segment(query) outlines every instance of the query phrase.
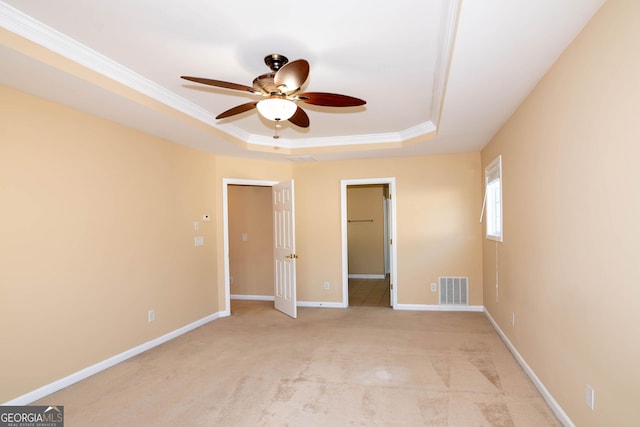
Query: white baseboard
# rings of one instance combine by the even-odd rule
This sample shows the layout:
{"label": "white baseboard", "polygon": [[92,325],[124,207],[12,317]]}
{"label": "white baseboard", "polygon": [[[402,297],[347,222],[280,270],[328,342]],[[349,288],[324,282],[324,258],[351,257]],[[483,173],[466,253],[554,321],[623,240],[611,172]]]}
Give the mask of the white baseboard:
{"label": "white baseboard", "polygon": [[554,398],[524,359],[519,353],[486,309],[484,311],[486,316],[494,328],[514,357],[534,384],[563,426],[571,427],[575,427],[575,425],[559,404]]}
{"label": "white baseboard", "polygon": [[166,342],[221,317],[230,315],[224,312],[218,312],[201,319],[140,345],[125,351],[110,358],[83,369],[18,397],[2,404],[10,406],[20,406],[27,405],[71,385],[109,368],[150,349]]}
{"label": "white baseboard", "polygon": [[232,295],[234,294],[230,295],[230,299],[235,300],[248,300],[267,301],[274,301],[274,296],[262,295]]}
{"label": "white baseboard", "polygon": [[386,276],[383,274],[348,274],[348,278],[353,279],[385,279]]}
{"label": "white baseboard", "polygon": [[[447,311],[451,312],[455,311],[480,312],[484,311],[484,306],[470,306],[448,305],[433,305],[411,304],[395,304],[397,305],[393,308],[397,310],[418,311]],[[297,303],[297,307],[328,308],[347,308],[349,306],[341,302],[321,302],[299,301]]]}
{"label": "white baseboard", "polygon": [[[296,304],[299,307],[327,308],[344,308],[346,307],[343,303],[339,302],[323,302],[301,301],[297,301]],[[231,299],[242,300],[270,301],[274,301],[274,296],[246,295],[231,295]]]}
{"label": "white baseboard", "polygon": [[462,311],[469,312],[484,312],[484,306],[466,305],[438,305],[416,304],[396,304],[393,309],[400,310],[427,311],[439,311],[458,312]]}
{"label": "white baseboard", "polygon": [[301,301],[297,301],[297,306],[300,307],[304,307],[327,308],[346,308],[347,306],[341,302],[321,302]]}

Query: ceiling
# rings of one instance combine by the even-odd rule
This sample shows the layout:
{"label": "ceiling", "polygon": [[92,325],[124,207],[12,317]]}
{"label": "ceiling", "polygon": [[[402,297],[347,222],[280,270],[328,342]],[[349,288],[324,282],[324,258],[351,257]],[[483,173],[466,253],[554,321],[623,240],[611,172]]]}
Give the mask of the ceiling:
{"label": "ceiling", "polygon": [[[414,0],[380,1],[328,0],[312,2],[282,0],[269,4],[252,0],[237,0],[223,4],[201,0],[114,0],[106,2],[0,0],[0,64],[0,83],[103,117],[184,145],[224,155],[299,161],[392,157],[481,150],[597,10],[605,0]],[[269,72],[262,58],[271,53],[280,53],[292,60],[305,58],[312,67],[304,91],[340,93],[367,100],[365,107],[332,108],[300,104],[310,117],[310,127],[304,130],[286,122],[274,140],[274,123],[263,119],[255,110],[217,121],[215,116],[231,107],[258,99],[249,93],[201,85],[180,79],[181,75],[204,77],[251,86],[254,77]]]}

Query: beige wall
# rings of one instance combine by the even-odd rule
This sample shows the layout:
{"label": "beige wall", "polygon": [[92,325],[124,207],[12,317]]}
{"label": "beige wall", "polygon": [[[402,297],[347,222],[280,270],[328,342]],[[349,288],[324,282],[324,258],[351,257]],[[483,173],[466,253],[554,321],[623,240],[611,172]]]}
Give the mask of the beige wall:
{"label": "beige wall", "polygon": [[[579,426],[636,426],[640,417],[638,401],[640,346],[637,327],[640,323],[640,184],[638,120],[640,113],[640,2],[633,0],[609,0],[600,10],[481,155],[484,166],[499,154],[503,155],[504,243],[497,244],[500,294],[497,300],[495,289],[496,243],[484,241],[484,302],[491,315],[575,424]],[[585,405],[585,388],[588,383],[595,389],[595,412]],[[516,317],[515,328],[507,321],[513,311]]]}
{"label": "beige wall", "polygon": [[231,295],[274,296],[273,225],[272,188],[263,186],[228,185],[229,232],[229,255],[230,275],[233,279],[230,287]]}
{"label": "beige wall", "polygon": [[[295,180],[297,278],[297,296],[299,301],[320,302],[342,302],[342,267],[340,187],[341,179],[381,178],[396,177],[397,188],[398,302],[402,304],[437,304],[437,294],[430,292],[429,285],[443,275],[468,276],[470,280],[470,305],[482,305],[482,246],[481,227],[478,221],[482,200],[480,158],[479,152],[458,154],[392,159],[361,160],[333,162],[290,163],[220,157],[216,159],[216,184],[221,207],[223,178],[271,181]],[[224,256],[218,258],[218,274],[220,310],[224,310]],[[218,253],[223,254],[223,237],[222,208],[217,217]],[[325,290],[323,285],[327,280],[331,285],[330,291]]]}
{"label": "beige wall", "polygon": [[348,243],[348,273],[364,275],[385,275],[384,256],[384,185],[364,185],[362,186],[347,186],[347,217],[349,221],[347,225]]}
{"label": "beige wall", "polygon": [[[0,338],[3,344],[0,353],[0,402],[7,401],[218,311],[216,233],[212,223],[202,223],[198,234],[205,237],[205,247],[194,248],[194,221],[217,210],[214,183],[216,175],[214,157],[146,135],[98,118],[0,86],[2,117],[0,125]],[[156,309],[156,322],[147,323],[148,309]]]}
{"label": "beige wall", "polygon": [[[430,293],[429,285],[442,275],[468,276],[470,283],[470,304],[482,306],[482,242],[481,227],[478,221],[481,204],[480,153],[455,154],[406,158],[303,163],[294,165],[296,218],[297,270],[298,299],[304,301],[342,302],[341,196],[341,179],[382,178],[395,177],[397,190],[395,195],[397,206],[398,304],[437,304],[437,293]],[[325,281],[332,283],[329,292],[322,289]]]}
{"label": "beige wall", "polygon": [[[224,295],[223,178],[266,181],[280,181],[295,178],[299,301],[341,302],[341,262],[340,179],[397,177],[398,302],[408,304],[436,304],[436,294],[429,293],[429,284],[440,275],[470,276],[472,304],[481,305],[481,233],[477,218],[481,198],[479,153],[409,158],[299,164],[220,157],[192,150],[56,104],[3,87],[0,94],[3,104],[0,150],[0,311],[1,339],[15,350],[0,352],[1,401],[9,400],[226,308]],[[206,245],[195,249],[192,238],[203,235]],[[147,323],[147,310],[156,310],[156,322]],[[333,284],[329,292],[323,289],[324,280]],[[212,222],[201,221],[203,213],[211,215]],[[200,230],[194,231],[194,221],[200,221]]]}

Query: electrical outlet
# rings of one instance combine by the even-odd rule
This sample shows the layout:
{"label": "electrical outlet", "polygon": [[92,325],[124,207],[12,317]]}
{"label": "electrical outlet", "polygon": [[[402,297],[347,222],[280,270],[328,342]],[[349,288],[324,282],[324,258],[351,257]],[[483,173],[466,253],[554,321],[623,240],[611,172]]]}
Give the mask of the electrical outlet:
{"label": "electrical outlet", "polygon": [[516,313],[512,312],[511,321],[512,326],[515,326],[515,314]]}
{"label": "electrical outlet", "polygon": [[234,282],[234,277],[232,276],[230,276],[230,284],[233,284]]}
{"label": "electrical outlet", "polygon": [[330,290],[330,282],[324,282],[324,290]]}
{"label": "electrical outlet", "polygon": [[586,388],[586,405],[592,410],[594,410],[594,406],[595,392],[593,388],[589,385],[587,383]]}
{"label": "electrical outlet", "polygon": [[431,283],[430,288],[432,293],[433,292],[437,292],[437,284],[435,283]]}
{"label": "electrical outlet", "polygon": [[152,309],[148,311],[148,323],[154,322],[155,320],[155,311],[156,310]]}

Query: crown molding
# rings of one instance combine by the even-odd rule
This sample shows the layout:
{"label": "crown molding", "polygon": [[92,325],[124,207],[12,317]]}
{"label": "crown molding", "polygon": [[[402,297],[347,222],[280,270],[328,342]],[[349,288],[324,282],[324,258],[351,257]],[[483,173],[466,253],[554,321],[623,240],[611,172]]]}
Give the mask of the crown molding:
{"label": "crown molding", "polygon": [[399,132],[390,133],[372,134],[355,135],[335,137],[317,138],[289,139],[283,138],[275,139],[271,137],[260,135],[250,135],[246,141],[251,144],[263,146],[293,149],[327,147],[333,147],[377,144],[400,143],[428,134],[437,130],[435,126],[431,121],[428,121]]}
{"label": "crown molding", "polygon": [[274,139],[268,136],[251,134],[232,124],[217,124],[210,112],[129,69],[94,50],[82,44],[5,3],[0,2],[0,24],[6,29],[20,36],[121,84],[223,132],[234,138],[253,145],[286,148],[313,148],[337,146],[350,146],[401,143],[436,131],[440,116],[448,76],[448,72],[455,36],[460,0],[451,2],[443,13],[446,17],[442,37],[442,49],[438,52],[437,67],[434,77],[434,85],[432,105],[433,119],[398,132],[315,138],[289,139]]}
{"label": "crown molding", "polygon": [[26,39],[50,50],[66,58],[138,92],[214,127],[218,127],[212,117],[211,113],[191,102],[181,97],[152,81],[140,75],[105,56],[56,30],[40,22],[20,11],[0,1],[0,24],[6,29]]}
{"label": "crown molding", "polygon": [[441,49],[437,52],[431,110],[432,112],[432,121],[436,129],[439,126],[449,73],[452,56],[456,37],[459,18],[459,13],[462,0],[447,2],[444,10],[442,22],[446,24],[442,28],[440,41],[438,45]]}

